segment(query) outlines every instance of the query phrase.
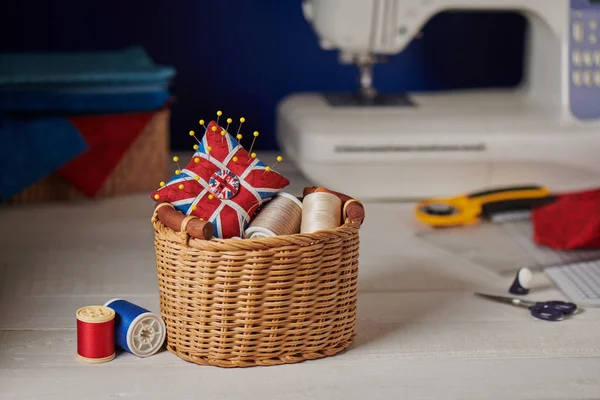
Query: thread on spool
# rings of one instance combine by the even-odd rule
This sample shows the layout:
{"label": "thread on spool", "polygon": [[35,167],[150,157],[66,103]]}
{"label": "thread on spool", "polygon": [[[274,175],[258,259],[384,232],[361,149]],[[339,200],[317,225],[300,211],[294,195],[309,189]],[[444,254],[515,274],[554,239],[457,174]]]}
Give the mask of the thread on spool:
{"label": "thread on spool", "polygon": [[77,354],[79,359],[88,363],[103,363],[111,361],[115,358],[115,311],[110,308],[103,306],[88,306],[80,308],[76,311],[77,325]]}
{"label": "thread on spool", "polygon": [[301,224],[301,233],[311,233],[322,230],[326,230],[335,228],[339,226],[341,218],[342,207],[342,203],[338,196],[327,192],[314,192],[304,197],[303,202],[303,208]]}
{"label": "thread on spool", "polygon": [[533,275],[531,270],[528,268],[520,268],[517,273],[513,282],[509,289],[509,293],[517,295],[525,295],[529,293],[531,287],[531,283]]}
{"label": "thread on spool", "polygon": [[116,345],[120,348],[141,358],[147,357],[156,353],[163,345],[166,335],[166,328],[163,320],[157,315],[142,307],[122,299],[113,299],[106,302],[104,306],[114,310],[115,316],[114,333]]}
{"label": "thread on spool", "polygon": [[302,216],[302,202],[295,197],[285,192],[280,192],[269,201],[258,213],[254,218],[244,234],[246,238],[253,238],[268,237],[282,235],[289,235],[299,233]]}

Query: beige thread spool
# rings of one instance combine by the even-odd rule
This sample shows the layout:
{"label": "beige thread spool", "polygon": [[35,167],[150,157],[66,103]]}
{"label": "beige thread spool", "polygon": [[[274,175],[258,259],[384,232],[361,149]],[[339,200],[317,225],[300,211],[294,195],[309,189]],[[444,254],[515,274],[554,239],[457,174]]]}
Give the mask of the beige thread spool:
{"label": "beige thread spool", "polygon": [[340,198],[332,193],[324,192],[314,192],[304,197],[303,202],[303,209],[301,225],[301,233],[311,233],[322,230],[332,229],[338,227],[341,219],[342,205]]}
{"label": "beige thread spool", "polygon": [[244,233],[245,237],[249,239],[256,238],[269,237],[281,235],[289,235],[299,233],[302,216],[302,202],[295,197],[285,192],[280,192],[275,197],[265,204],[264,208],[258,213]]}

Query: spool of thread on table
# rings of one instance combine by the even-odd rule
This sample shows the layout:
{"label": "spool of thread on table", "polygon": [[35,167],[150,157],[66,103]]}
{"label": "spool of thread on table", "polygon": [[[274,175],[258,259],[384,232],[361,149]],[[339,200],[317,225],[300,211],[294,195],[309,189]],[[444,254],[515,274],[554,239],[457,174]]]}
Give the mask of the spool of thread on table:
{"label": "spool of thread on table", "polygon": [[262,208],[245,231],[245,238],[254,238],[269,237],[281,235],[289,235],[299,233],[302,216],[302,202],[295,197],[285,192],[280,192]]}
{"label": "spool of thread on table", "polygon": [[339,197],[331,193],[325,192],[314,192],[304,197],[303,202],[303,208],[301,226],[301,233],[312,233],[321,230],[326,230],[335,228],[339,226],[341,218],[342,203]]}
{"label": "spool of thread on table", "polygon": [[105,306],[113,310],[116,314],[114,329],[115,340],[118,347],[141,358],[147,357],[156,353],[163,345],[166,335],[166,328],[163,320],[157,315],[137,305],[122,299],[112,299],[105,303]]}
{"label": "spool of thread on table", "polygon": [[108,362],[114,359],[115,355],[115,311],[107,307],[101,306],[87,306],[78,309],[76,313],[77,323],[77,354],[79,359],[85,362],[95,364]]}

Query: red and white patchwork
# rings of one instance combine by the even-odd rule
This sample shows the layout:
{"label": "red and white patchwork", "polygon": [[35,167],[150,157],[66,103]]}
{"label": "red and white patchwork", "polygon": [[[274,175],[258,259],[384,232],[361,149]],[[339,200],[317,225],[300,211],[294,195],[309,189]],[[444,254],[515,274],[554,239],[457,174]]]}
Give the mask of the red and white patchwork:
{"label": "red and white patchwork", "polygon": [[210,221],[214,227],[214,236],[220,238],[242,237],[243,233],[261,204],[267,201],[289,184],[289,180],[273,170],[266,172],[266,165],[258,159],[253,159],[231,134],[226,132],[224,136],[220,133],[225,130],[215,122],[211,121],[204,134],[197,150],[188,164],[164,186],[152,193],[152,198],[169,202],[177,209],[187,215],[192,215]]}

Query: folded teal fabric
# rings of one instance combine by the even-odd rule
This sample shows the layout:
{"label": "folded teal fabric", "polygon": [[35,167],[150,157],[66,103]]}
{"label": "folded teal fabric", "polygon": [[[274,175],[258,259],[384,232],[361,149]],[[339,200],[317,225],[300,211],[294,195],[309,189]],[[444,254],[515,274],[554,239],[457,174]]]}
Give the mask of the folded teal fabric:
{"label": "folded teal fabric", "polygon": [[54,53],[38,52],[10,53],[0,54],[0,87],[31,85],[47,85],[52,84],[58,87],[66,85],[101,83],[102,85],[152,83],[160,83],[167,82],[175,75],[173,67],[156,65],[141,47],[132,47],[121,51],[65,52]]}

